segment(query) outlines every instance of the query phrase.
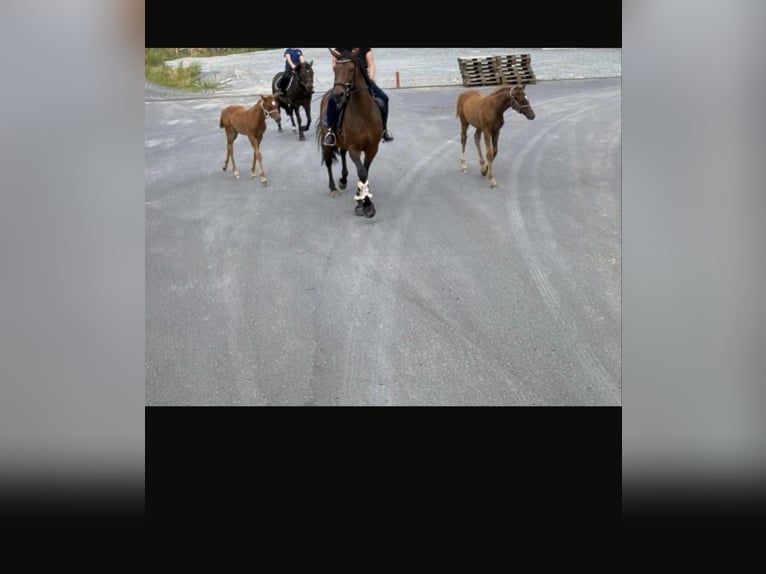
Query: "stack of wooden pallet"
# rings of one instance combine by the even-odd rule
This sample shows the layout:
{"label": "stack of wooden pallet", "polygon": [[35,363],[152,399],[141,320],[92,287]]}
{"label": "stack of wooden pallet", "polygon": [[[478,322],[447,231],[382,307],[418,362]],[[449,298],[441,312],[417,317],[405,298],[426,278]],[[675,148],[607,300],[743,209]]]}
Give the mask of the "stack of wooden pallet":
{"label": "stack of wooden pallet", "polygon": [[501,55],[481,57],[459,57],[458,62],[464,86],[487,86],[507,84],[536,84],[536,78],[531,66],[531,57],[528,53],[519,55]]}

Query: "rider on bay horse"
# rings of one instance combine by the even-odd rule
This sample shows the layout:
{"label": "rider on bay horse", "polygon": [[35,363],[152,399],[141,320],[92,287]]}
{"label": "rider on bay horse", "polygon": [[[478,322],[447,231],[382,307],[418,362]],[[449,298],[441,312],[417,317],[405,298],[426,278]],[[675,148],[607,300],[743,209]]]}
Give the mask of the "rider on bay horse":
{"label": "rider on bay horse", "polygon": [[[380,108],[382,117],[383,127],[382,139],[386,141],[392,141],[394,138],[387,128],[388,112],[388,103],[389,99],[387,95],[374,81],[376,66],[374,55],[371,48],[360,48],[357,56],[362,71],[375,101]],[[329,129],[324,139],[323,144],[327,146],[334,146],[337,116],[337,112],[335,98],[328,98],[325,122]],[[345,54],[351,51],[351,48],[334,48],[335,51]],[[333,55],[332,64],[334,70],[337,60]]]}

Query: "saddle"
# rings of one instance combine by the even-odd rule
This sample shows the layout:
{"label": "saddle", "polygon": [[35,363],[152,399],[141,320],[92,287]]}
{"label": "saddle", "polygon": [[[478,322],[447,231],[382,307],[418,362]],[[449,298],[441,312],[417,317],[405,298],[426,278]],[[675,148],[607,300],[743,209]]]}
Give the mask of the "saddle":
{"label": "saddle", "polygon": [[[336,121],[334,126],[327,126],[332,128],[337,133],[341,133],[339,126],[341,127],[347,103],[344,101],[336,111]],[[381,98],[372,96],[379,108],[381,113],[381,117],[383,117],[385,104]]]}

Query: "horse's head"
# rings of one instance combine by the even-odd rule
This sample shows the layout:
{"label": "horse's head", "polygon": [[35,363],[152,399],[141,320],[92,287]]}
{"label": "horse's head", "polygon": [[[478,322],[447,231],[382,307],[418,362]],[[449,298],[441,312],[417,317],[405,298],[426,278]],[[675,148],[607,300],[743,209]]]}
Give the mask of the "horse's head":
{"label": "horse's head", "polygon": [[357,56],[360,48],[346,49],[336,49],[330,48],[329,50],[335,59],[334,74],[334,82],[332,92],[333,96],[339,105],[349,98],[352,90],[357,80],[357,69],[358,65]]}
{"label": "horse's head", "polygon": [[304,62],[296,66],[296,71],[299,83],[307,93],[313,93],[313,81],[314,77],[313,64],[313,60],[309,62]]}
{"label": "horse's head", "polygon": [[511,98],[511,107],[524,116],[529,120],[533,120],[535,117],[535,113],[525,93],[525,84],[520,84],[513,87],[510,92]]}
{"label": "horse's head", "polygon": [[277,123],[281,123],[281,115],[280,111],[279,98],[278,94],[271,94],[267,95],[262,95],[259,104],[263,111],[265,116],[269,117]]}

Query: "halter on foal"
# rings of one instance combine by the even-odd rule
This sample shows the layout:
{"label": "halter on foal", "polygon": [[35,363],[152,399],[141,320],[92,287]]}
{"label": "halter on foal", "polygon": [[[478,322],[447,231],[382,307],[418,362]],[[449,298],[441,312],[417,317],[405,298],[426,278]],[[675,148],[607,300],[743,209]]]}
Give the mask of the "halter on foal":
{"label": "halter on foal", "polygon": [[[476,128],[474,139],[478,153],[481,172],[483,176],[488,175],[490,188],[497,187],[493,172],[493,161],[497,157],[499,132],[504,123],[504,112],[510,107],[530,120],[535,119],[535,113],[525,93],[525,85],[512,86],[502,86],[486,96],[475,90],[470,90],[463,92],[458,96],[456,114],[461,124],[461,172],[467,172],[465,149],[467,138],[467,130],[470,125]],[[487,158],[486,163],[482,154],[481,139],[483,133]]]}
{"label": "halter on foal", "polygon": [[[336,58],[335,73],[333,88],[323,95],[320,106],[320,118],[317,122],[317,141],[322,150],[323,160],[328,172],[330,195],[336,197],[340,196],[334,181],[332,165],[340,151],[341,167],[340,189],[346,189],[348,172],[345,155],[349,154],[357,170],[358,177],[355,214],[373,218],[376,212],[371,200],[372,194],[369,189],[369,169],[378,151],[383,128],[381,112],[371,93],[357,56],[359,49],[355,48],[348,52],[340,52],[330,48],[331,54]],[[321,120],[325,115],[328,100],[331,96],[335,99],[338,116],[335,146],[321,146],[328,128]]]}
{"label": "halter on foal", "polygon": [[259,101],[249,109],[239,105],[228,106],[222,111],[219,126],[225,129],[227,141],[227,154],[222,168],[225,172],[230,158],[235,179],[240,177],[235,163],[233,151],[233,144],[239,134],[243,134],[247,136],[253,148],[253,158],[251,168],[251,179],[256,177],[256,162],[258,163],[261,183],[265,186],[268,182],[263,165],[260,146],[266,127],[266,115],[278,122],[281,120],[278,98],[273,95],[261,95]]}
{"label": "halter on foal", "polygon": [[[305,140],[304,131],[310,130],[311,120],[311,104],[314,91],[313,86],[314,75],[313,66],[313,61],[298,64],[295,68],[295,73],[285,90],[286,94],[279,99],[280,107],[286,111],[290,118],[293,132],[298,132],[300,142]],[[278,92],[278,84],[285,72],[280,72],[275,75],[272,82],[272,90],[274,94]],[[300,108],[304,109],[306,117],[305,128],[301,123]],[[282,131],[281,121],[278,121],[278,131]]]}

